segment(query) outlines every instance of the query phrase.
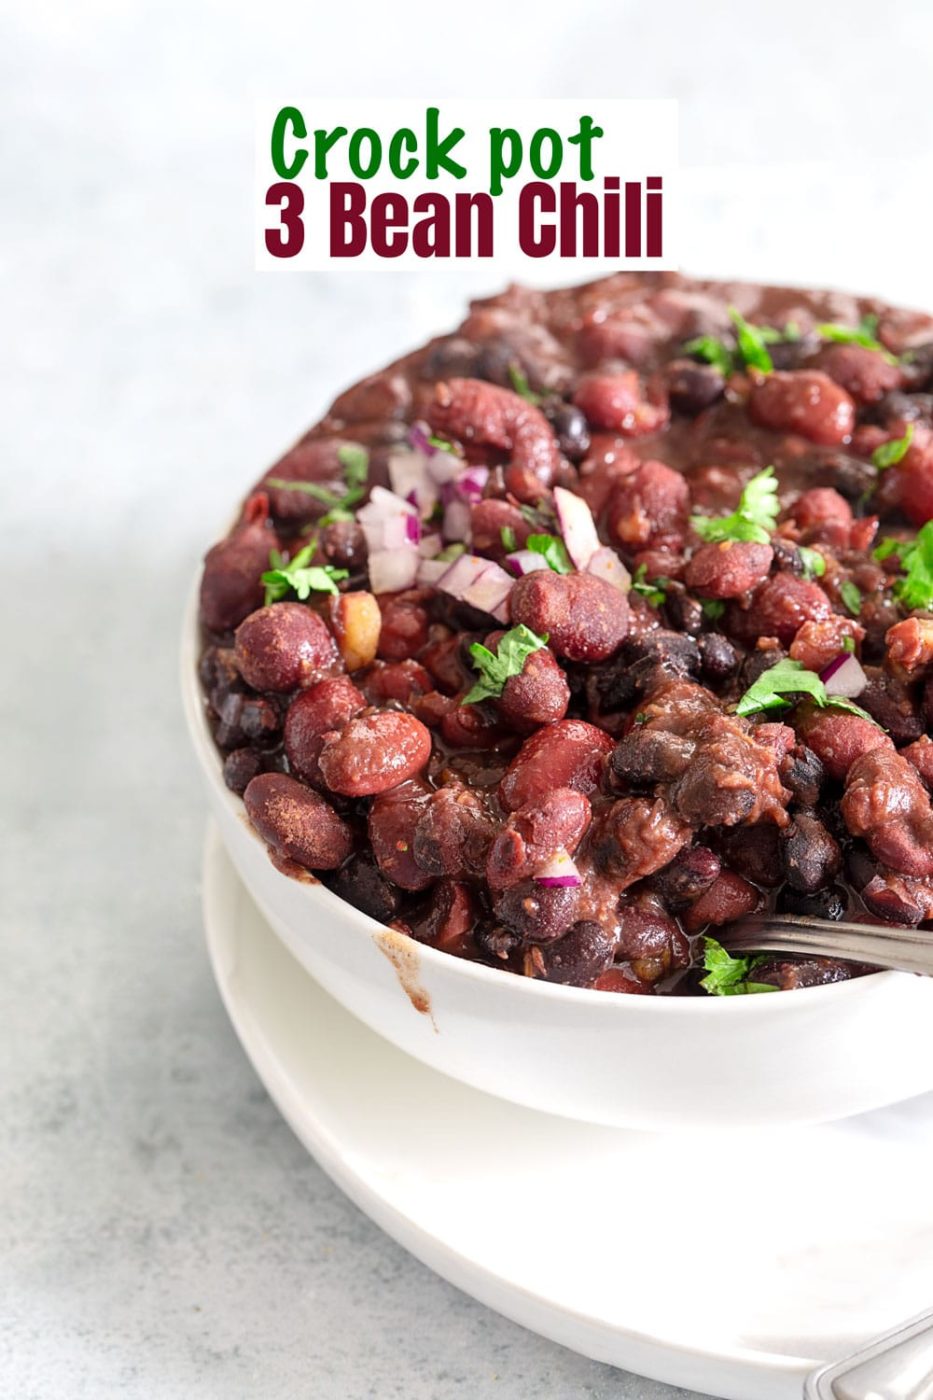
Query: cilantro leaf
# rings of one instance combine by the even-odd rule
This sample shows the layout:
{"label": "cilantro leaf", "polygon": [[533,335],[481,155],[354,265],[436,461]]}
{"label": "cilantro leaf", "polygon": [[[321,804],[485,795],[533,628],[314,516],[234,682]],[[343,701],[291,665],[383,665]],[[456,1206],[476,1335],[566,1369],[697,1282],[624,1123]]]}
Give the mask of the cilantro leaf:
{"label": "cilantro leaf", "polygon": [[745,692],[738,701],[736,714],[746,716],[773,709],[785,709],[795,702],[786,696],[809,695],[818,706],[843,709],[870,720],[872,716],[852,702],[841,697],[828,695],[823,682],[817,674],[804,668],[800,662],[785,657],[764,672]]}
{"label": "cilantro leaf", "polygon": [[865,316],[857,327],[849,327],[836,323],[822,323],[815,327],[816,333],[823,339],[843,344],[854,344],[873,350],[883,350],[884,348],[876,338],[878,320],[877,316]]}
{"label": "cilantro leaf", "polygon": [[517,540],[514,528],[510,526],[503,526],[500,530],[500,537],[503,547],[509,552],[514,552],[517,547]]}
{"label": "cilantro leaf", "polygon": [[652,607],[660,607],[666,600],[665,588],[669,581],[666,577],[659,577],[650,582],[646,582],[646,564],[642,563],[638,567],[632,580],[631,589],[646,599]]}
{"label": "cilantro leaf", "polygon": [[897,580],[894,585],[895,596],[906,609],[927,609],[933,606],[933,521],[929,521],[921,527],[913,541],[884,540],[873,552],[875,559],[882,559],[897,553],[904,577]]}
{"label": "cilantro leaf", "polygon": [[712,543],[734,540],[768,543],[780,508],[777,496],[777,484],[773,467],[769,466],[749,480],[743,490],[736,511],[724,517],[692,516],[690,523],[692,528],[705,542]]}
{"label": "cilantro leaf", "polygon": [[348,577],[348,570],[337,569],[329,565],[317,566],[309,564],[316,550],[316,540],[303,548],[287,564],[278,550],[271,550],[269,560],[271,568],[262,574],[261,580],[265,587],[264,605],[268,606],[294,592],[300,601],[304,601],[314,592],[338,593],[337,582]]}
{"label": "cilantro leaf", "polygon": [[526,547],[533,552],[540,554],[546,561],[550,569],[558,573],[565,574],[572,572],[573,568],[563,540],[556,536],[549,534],[531,534],[528,539]]}
{"label": "cilantro leaf", "polygon": [[725,611],[725,601],[716,599],[701,599],[701,609],[705,618],[710,621],[717,621],[722,617]]}
{"label": "cilantro leaf", "polygon": [[739,352],[746,367],[758,369],[764,373],[773,372],[773,362],[767,347],[767,341],[773,342],[780,339],[780,333],[774,332],[772,328],[764,328],[750,324],[735,307],[729,307],[729,314],[735,326]]}
{"label": "cilantro leaf", "polygon": [[508,371],[513,390],[526,401],[536,406],[540,404],[543,397],[531,390],[526,374],[516,362],[509,363]]}
{"label": "cilantro leaf", "polygon": [[903,437],[880,444],[872,453],[872,463],[877,469],[882,470],[900,462],[904,458],[911,444],[914,434],[914,423],[909,423]]}
{"label": "cilantro leaf", "polygon": [[528,656],[546,645],[548,637],[538,635],[521,623],[505,633],[500,640],[495,654],[479,642],[471,645],[470,652],[475,668],[480,672],[480,678],[463,699],[463,704],[471,704],[500,696],[508,679],[521,673]]}
{"label": "cilantro leaf", "polygon": [[712,335],[703,335],[686,342],[683,347],[685,353],[714,366],[727,379],[733,372],[733,354],[729,347],[722,341]]}
{"label": "cilantro leaf", "polygon": [[821,553],[815,549],[804,546],[797,546],[803,569],[805,578],[810,579],[823,576],[826,568],[825,559]]}
{"label": "cilantro leaf", "polygon": [[842,638],[842,650],[847,653],[854,654],[856,650],[856,645],[855,638],[850,635]]}
{"label": "cilantro leaf", "polygon": [[749,980],[749,973],[764,962],[766,958],[759,956],[750,958],[734,957],[713,937],[706,935],[704,939],[704,968],[707,974],[699,983],[709,994],[723,996],[741,994],[750,994],[777,991],[776,987],[767,983],[758,983]]}
{"label": "cilantro leaf", "polygon": [[842,601],[852,616],[857,618],[861,615],[862,601],[862,595],[857,585],[852,580],[844,580],[839,587],[839,593]]}
{"label": "cilantro leaf", "polygon": [[345,443],[338,448],[337,457],[344,473],[345,489],[339,492],[319,483],[273,477],[267,478],[266,484],[280,490],[291,491],[309,496],[326,507],[331,520],[350,518],[349,507],[359,502],[365,494],[368,476],[369,454],[363,446],[353,443]]}

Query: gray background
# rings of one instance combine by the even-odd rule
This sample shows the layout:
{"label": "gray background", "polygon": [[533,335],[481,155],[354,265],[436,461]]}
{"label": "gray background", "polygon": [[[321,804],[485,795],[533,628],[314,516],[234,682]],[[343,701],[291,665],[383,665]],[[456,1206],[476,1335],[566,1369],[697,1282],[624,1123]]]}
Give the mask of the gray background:
{"label": "gray background", "polygon": [[205,809],[182,729],[174,676],[178,620],[198,557],[247,483],[349,380],[458,317],[468,291],[496,289],[508,269],[443,269],[420,273],[259,276],[251,268],[251,96],[327,93],[680,96],[689,265],[884,290],[933,305],[928,249],[933,15],[923,4],[888,3],[879,33],[875,6],[786,3],[778,13],[729,4],[468,5],[468,18],[427,5],[324,7],[60,2],[0,10],[1,563],[3,612],[0,1053],[0,1393],[22,1400],[88,1397],[381,1397],[669,1397],[681,1393],[593,1364],[505,1322],[436,1278],[369,1224],[308,1159],[265,1096],[225,1020],[202,948],[197,886]]}

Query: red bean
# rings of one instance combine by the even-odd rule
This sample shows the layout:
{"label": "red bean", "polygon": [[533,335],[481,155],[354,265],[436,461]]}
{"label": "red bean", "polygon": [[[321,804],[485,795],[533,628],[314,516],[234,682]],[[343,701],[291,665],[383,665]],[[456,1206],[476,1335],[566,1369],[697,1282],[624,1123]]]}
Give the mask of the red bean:
{"label": "red bean", "polygon": [[381,872],[394,884],[407,891],[420,891],[432,884],[435,877],[421,868],[414,858],[414,845],[416,829],[430,794],[429,788],[419,779],[414,779],[375,797],[370,808],[367,834]]}
{"label": "red bean", "polygon": [[538,570],[518,580],[511,592],[509,603],[513,623],[522,623],[540,635],[547,635],[553,652],[569,660],[592,663],[605,660],[617,650],[628,632],[630,611],[626,596],[612,585],[592,575],[575,573],[561,575],[548,570]]}
{"label": "red bean", "polygon": [[822,709],[805,704],[799,707],[795,716],[795,728],[808,747],[817,755],[829,776],[835,779],[844,779],[855,760],[878,747],[893,748],[890,738],[880,727],[869,720],[844,711],[828,708]]}
{"label": "red bean", "polygon": [[797,433],[819,444],[834,445],[841,443],[851,434],[855,425],[855,405],[849,394],[821,371],[802,370],[771,373],[753,389],[749,402],[749,412],[753,421],[772,430]]}
{"label": "red bean", "polygon": [[452,436],[468,447],[473,444],[492,448],[509,455],[512,466],[529,472],[544,487],[551,485],[561,465],[561,459],[554,433],[540,409],[512,391],[480,380],[451,378],[448,382],[436,385],[434,402],[428,407],[428,420],[435,431]]}
{"label": "red bean", "polygon": [[601,865],[618,878],[620,890],[653,873],[669,863],[692,837],[694,829],[672,812],[664,800],[638,797],[621,798],[602,816],[595,842],[595,849]]}
{"label": "red bean", "polygon": [[818,362],[819,367],[861,404],[870,405],[878,402],[887,393],[903,385],[903,373],[899,365],[890,362],[882,352],[858,345],[832,344],[821,351]]}
{"label": "red bean", "polygon": [[199,597],[199,614],[202,624],[211,631],[224,632],[231,630],[263,603],[262,573],[269,568],[269,553],[277,544],[276,536],[266,521],[267,512],[264,502],[250,507],[249,517],[229,536],[212,547],[205,558]]}
{"label": "red bean", "polygon": [[402,661],[412,657],[427,644],[429,620],[427,611],[422,602],[420,593],[396,595],[381,603],[382,611],[382,624],[378,645],[378,654],[380,658],[391,661]]}
{"label": "red bean", "polygon": [[244,792],[244,803],[253,826],[277,855],[292,860],[310,870],[336,869],[349,855],[352,848],[352,835],[349,828],[324,798],[288,775],[276,773],[265,773],[253,778]]}
{"label": "red bean", "polygon": [[526,741],[508,768],[499,786],[499,800],[507,811],[541,805],[556,787],[569,787],[588,795],[597,787],[608,755],[614,748],[614,740],[603,731],[583,721],[566,719],[540,730]]}
{"label": "red bean", "polygon": [[791,516],[801,529],[806,530],[820,527],[829,522],[840,523],[848,528],[853,521],[853,513],[849,502],[833,488],[812,488],[802,493],[792,507]]}
{"label": "red bean", "polygon": [[565,675],[549,648],[543,648],[528,656],[521,673],[508,679],[497,703],[498,711],[507,724],[520,732],[529,732],[542,725],[554,723],[564,718],[570,699],[570,690]]}
{"label": "red bean", "polygon": [[366,699],[347,677],[339,676],[326,679],[296,696],[291,703],[286,714],[284,729],[284,741],[290,769],[300,777],[318,787],[323,781],[318,762],[323,744],[323,736],[330,731],[339,730],[366,705]]}
{"label": "red bean", "polygon": [[[903,460],[899,465],[890,469],[892,485],[897,488],[900,507],[912,524],[919,528],[933,518],[933,429],[924,424],[915,422],[913,439]],[[906,431],[906,423],[899,420],[892,430],[891,437],[902,437]],[[884,472],[883,478],[887,478],[890,473]]]}
{"label": "red bean", "polygon": [[725,869],[707,890],[688,909],[682,917],[686,931],[692,935],[708,925],[718,926],[755,912],[761,903],[761,895],[753,885],[732,871]]}
{"label": "red bean", "polygon": [[805,622],[828,619],[832,612],[831,604],[822,589],[814,582],[785,573],[769,577],[755,590],[748,610],[740,610],[733,604],[728,615],[728,629],[740,638],[753,643],[760,637],[776,637],[784,645],[788,645]]}
{"label": "red bean", "polygon": [[297,602],[280,602],[259,609],[246,618],[237,629],[235,640],[236,661],[241,675],[255,690],[285,692],[309,686],[339,668],[339,656],[335,642],[322,619],[309,607]]}
{"label": "red bean", "polygon": [[433,689],[432,678],[421,664],[411,659],[395,663],[377,663],[367,671],[361,683],[371,704],[382,705],[389,701],[395,701],[409,708],[416,701]]}
{"label": "red bean", "polygon": [[824,620],[804,622],[797,631],[789,649],[790,658],[799,661],[807,669],[819,673],[844,650],[847,639],[858,644],[864,639],[865,630],[856,620],[837,614],[833,614]]}
{"label": "red bean", "polygon": [[513,812],[506,826],[492,842],[486,864],[486,878],[490,888],[503,888],[535,873],[553,856],[562,850],[573,856],[591,820],[591,804],[586,796],[570,787],[561,787],[553,790],[539,803],[526,805]]}
{"label": "red bean", "polygon": [[582,378],[574,395],[574,403],[582,410],[590,424],[598,429],[615,431],[627,437],[635,437],[658,432],[665,426],[669,418],[669,410],[665,401],[650,402],[643,391],[638,374],[633,369],[614,374],[596,373],[587,375]]}
{"label": "red bean", "polygon": [[687,585],[705,597],[717,599],[737,598],[767,578],[773,557],[773,551],[769,545],[748,541],[726,541],[706,545],[697,550],[687,564],[684,577]]}
{"label": "red bean", "polygon": [[690,502],[689,488],[683,476],[663,463],[651,460],[645,462],[615,488],[609,501],[608,524],[611,536],[632,552],[651,547],[679,549],[686,531]]}
{"label": "red bean", "polygon": [[431,736],[425,726],[413,716],[405,713],[385,711],[353,719],[338,733],[325,735],[319,762],[320,770],[326,784],[332,791],[351,797],[368,796],[384,792],[413,777],[426,766],[431,753]]}

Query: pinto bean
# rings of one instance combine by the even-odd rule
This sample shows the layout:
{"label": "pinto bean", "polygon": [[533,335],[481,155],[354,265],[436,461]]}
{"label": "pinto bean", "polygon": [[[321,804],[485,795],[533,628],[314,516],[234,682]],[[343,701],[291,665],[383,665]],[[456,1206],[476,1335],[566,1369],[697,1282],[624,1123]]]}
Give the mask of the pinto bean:
{"label": "pinto bean", "polygon": [[350,829],[323,797],[286,774],[266,773],[254,777],[245,790],[244,803],[252,825],[275,853],[311,870],[328,870],[340,866],[352,850],[352,835]]}
{"label": "pinto bean", "polygon": [[847,640],[859,645],[865,637],[865,629],[854,619],[834,613],[822,620],[804,622],[798,629],[789,648],[789,657],[798,661],[807,669],[819,673],[843,651]]}
{"label": "pinto bean", "polygon": [[807,746],[816,754],[831,778],[844,779],[855,761],[863,755],[878,747],[893,748],[890,738],[877,724],[845,711],[829,708],[821,709],[806,703],[798,707],[794,719],[794,727]]}
{"label": "pinto bean", "polygon": [[571,788],[580,793],[589,794],[598,786],[607,756],[614,747],[613,739],[602,730],[581,720],[565,719],[543,728],[526,740],[503,776],[498,792],[500,802],[506,811],[539,806],[557,788]]}
{"label": "pinto bean", "polygon": [[339,657],[333,637],[318,614],[304,604],[295,602],[280,602],[258,609],[241,622],[235,633],[235,650],[237,665],[245,681],[256,690],[282,692],[308,687],[339,668]]}
{"label": "pinto bean", "polygon": [[556,654],[572,661],[593,663],[603,661],[616,651],[628,632],[630,612],[626,596],[612,585],[592,575],[575,573],[561,575],[548,570],[538,570],[518,580],[510,594],[509,603],[513,623],[523,623],[538,634],[548,636],[551,648]]}
{"label": "pinto bean", "polygon": [[383,792],[413,777],[425,767],[432,751],[430,731],[412,715],[400,712],[384,711],[352,719],[339,731],[325,735],[318,762],[325,784],[333,791],[351,797],[369,796]]}
{"label": "pinto bean", "polygon": [[681,474],[661,462],[648,460],[615,487],[609,500],[608,513],[608,526],[611,537],[632,552],[653,546],[679,548],[686,532],[690,501],[689,486]]}
{"label": "pinto bean", "polygon": [[800,370],[787,372],[777,371],[769,375],[753,389],[749,402],[749,412],[753,421],[771,430],[797,433],[819,444],[837,445],[851,435],[855,424],[855,404],[849,394],[821,371]]}
{"label": "pinto bean", "polygon": [[300,693],[292,701],[285,716],[284,735],[285,748],[291,770],[300,777],[316,786],[323,785],[323,779],[318,763],[325,733],[340,729],[366,705],[366,699],[346,676],[325,679],[309,689]]}
{"label": "pinto bean", "polygon": [[267,521],[268,509],[262,500],[251,504],[242,524],[229,536],[213,546],[205,558],[199,596],[199,615],[202,625],[218,634],[233,629],[262,604],[264,592],[260,575],[269,568],[269,554],[278,541]]}
{"label": "pinto bean", "polygon": [[698,897],[682,916],[685,929],[690,934],[698,933],[703,927],[722,925],[756,911],[762,902],[762,896],[755,886],[731,870],[724,869],[706,891]]}
{"label": "pinto bean", "polygon": [[686,585],[706,597],[717,599],[737,598],[763,582],[768,576],[773,557],[771,546],[751,541],[724,541],[703,546],[695,552],[687,564],[684,576]]}
{"label": "pinto bean", "polygon": [[887,393],[901,387],[904,377],[899,364],[890,362],[882,352],[858,345],[831,344],[821,351],[817,361],[819,368],[844,389],[859,403],[867,405],[878,403]]}
{"label": "pinto bean", "polygon": [[549,648],[542,648],[527,657],[521,673],[508,679],[496,704],[500,715],[510,727],[521,732],[528,732],[542,725],[555,723],[565,717],[570,699],[570,690],[566,677]]}
{"label": "pinto bean", "polygon": [[915,768],[891,747],[880,747],[860,756],[851,766],[841,804],[842,815],[851,834],[865,839],[874,856],[896,872],[911,876],[927,877],[933,875],[933,811],[930,804],[930,796],[922,784]]}
{"label": "pinto bean", "polygon": [[541,410],[510,390],[475,379],[453,379],[436,385],[434,401],[429,405],[427,416],[432,429],[462,442],[468,450],[472,446],[489,447],[510,456],[512,466],[528,471],[544,488],[552,485],[561,463],[555,435]]}
{"label": "pinto bean", "polygon": [[662,399],[652,403],[642,388],[638,374],[635,370],[627,370],[620,373],[590,373],[581,379],[574,395],[574,403],[585,415],[590,424],[596,428],[617,432],[626,437],[636,437],[659,432],[666,424],[670,415],[667,405]]}
{"label": "pinto bean", "polygon": [[909,617],[888,628],[885,638],[887,650],[885,664],[892,673],[903,681],[911,681],[917,678],[933,664],[933,619],[922,617]]}

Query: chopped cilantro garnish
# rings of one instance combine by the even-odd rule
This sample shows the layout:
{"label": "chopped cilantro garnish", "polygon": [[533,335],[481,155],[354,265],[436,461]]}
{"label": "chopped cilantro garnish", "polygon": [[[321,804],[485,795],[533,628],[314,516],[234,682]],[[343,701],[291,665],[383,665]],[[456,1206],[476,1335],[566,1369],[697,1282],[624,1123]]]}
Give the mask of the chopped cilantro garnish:
{"label": "chopped cilantro garnish", "polygon": [[701,599],[701,609],[704,616],[708,621],[717,621],[722,617],[725,611],[725,602],[717,599]]}
{"label": "chopped cilantro garnish", "polygon": [[904,576],[894,583],[894,593],[899,602],[907,609],[929,609],[933,604],[933,521],[929,521],[921,527],[913,541],[884,540],[873,552],[873,557],[878,561],[895,554],[899,557],[900,567]]}
{"label": "chopped cilantro garnish", "polygon": [[823,339],[843,344],[855,344],[872,350],[883,351],[884,348],[876,338],[878,320],[877,316],[864,316],[857,327],[849,327],[835,323],[822,323],[815,327],[816,333]]}
{"label": "chopped cilantro garnish", "polygon": [[729,307],[729,314],[735,326],[739,352],[746,367],[758,369],[764,373],[773,372],[773,362],[767,347],[767,341],[780,340],[781,336],[771,328],[764,328],[750,324],[735,307]]}
{"label": "chopped cilantro garnish", "polygon": [[900,462],[906,454],[911,444],[914,434],[914,423],[909,423],[903,437],[880,444],[872,453],[872,461],[875,467],[882,470]]}
{"label": "chopped cilantro garnish", "polygon": [[854,655],[856,648],[855,637],[847,636],[843,638],[841,643],[843,651]]}
{"label": "chopped cilantro garnish", "polygon": [[826,568],[825,557],[815,549],[804,546],[798,546],[798,552],[803,567],[804,575],[807,579],[823,576]]}
{"label": "chopped cilantro garnish", "polygon": [[695,514],[691,519],[691,527],[705,542],[714,543],[730,540],[769,542],[779,509],[774,468],[769,466],[752,478],[743,489],[736,511],[724,517],[709,517]]}
{"label": "chopped cilantro garnish", "polygon": [[513,390],[521,397],[535,406],[541,403],[541,396],[533,391],[531,389],[526,375],[519,365],[514,362],[508,366],[508,371]]}
{"label": "chopped cilantro garnish", "polygon": [[427,439],[430,445],[440,451],[456,455],[458,449],[454,443],[436,434],[434,435],[429,435]]}
{"label": "chopped cilantro garnish", "polygon": [[728,346],[720,340],[710,335],[703,335],[689,341],[682,347],[685,353],[714,366],[725,377],[729,377],[733,371],[733,356]]}
{"label": "chopped cilantro garnish", "polygon": [[267,484],[275,488],[307,495],[326,507],[331,520],[350,518],[349,507],[358,503],[364,497],[368,475],[368,452],[359,444],[347,443],[340,446],[336,455],[344,473],[345,488],[341,493],[319,483],[291,480],[275,477],[267,478]]}
{"label": "chopped cilantro garnish", "polygon": [[776,987],[767,983],[759,983],[749,980],[749,974],[766,960],[761,956],[746,958],[733,956],[713,937],[706,935],[704,939],[704,967],[707,975],[699,983],[709,994],[723,996],[777,991]]}
{"label": "chopped cilantro garnish", "polygon": [[658,577],[650,582],[646,581],[646,566],[643,562],[638,567],[632,580],[631,589],[646,599],[651,606],[659,607],[666,601],[666,594],[665,590],[669,580],[664,577]]}
{"label": "chopped cilantro garnish", "polygon": [[842,601],[853,617],[860,617],[862,604],[862,595],[856,584],[850,580],[844,580],[839,587],[839,593]]}
{"label": "chopped cilantro garnish", "polygon": [[514,529],[510,526],[503,526],[500,530],[500,536],[503,547],[509,552],[515,551],[517,547],[517,541]]}
{"label": "chopped cilantro garnish", "polygon": [[562,538],[549,534],[531,534],[527,541],[527,548],[532,551],[541,555],[553,571],[563,574],[573,572],[573,567]]}
{"label": "chopped cilantro garnish", "polygon": [[448,545],[437,554],[436,559],[440,562],[453,562],[461,555],[466,552],[466,545],[461,542],[455,542]]}
{"label": "chopped cilantro garnish", "polygon": [[294,557],[286,563],[279,551],[274,549],[270,553],[269,562],[272,567],[261,575],[261,580],[265,587],[265,606],[283,599],[290,592],[294,592],[300,601],[304,601],[314,592],[337,593],[337,581],[349,577],[346,569],[337,569],[329,565],[317,566],[309,564],[316,550],[316,540],[300,550]]}
{"label": "chopped cilantro garnish", "polygon": [[480,672],[480,678],[463,699],[463,704],[471,704],[500,696],[508,679],[521,674],[528,656],[546,645],[548,637],[538,635],[521,623],[505,633],[500,640],[495,654],[479,642],[471,645],[470,652],[475,668]]}
{"label": "chopped cilantro garnish", "polygon": [[799,661],[784,658],[765,671],[743,694],[736,707],[737,715],[746,716],[773,709],[783,709],[795,703],[786,696],[809,695],[819,707],[830,707],[843,709],[867,719],[872,719],[865,711],[847,699],[828,695],[821,679],[817,674],[804,668]]}

